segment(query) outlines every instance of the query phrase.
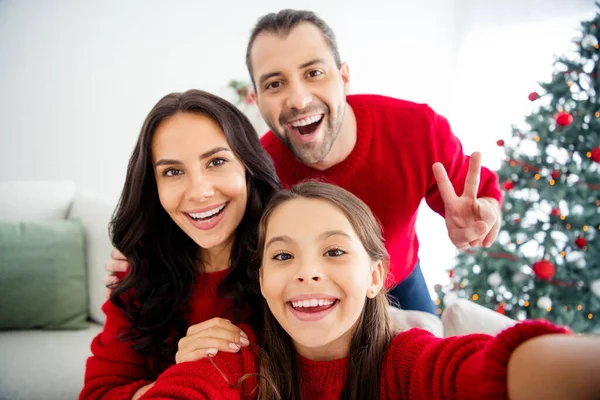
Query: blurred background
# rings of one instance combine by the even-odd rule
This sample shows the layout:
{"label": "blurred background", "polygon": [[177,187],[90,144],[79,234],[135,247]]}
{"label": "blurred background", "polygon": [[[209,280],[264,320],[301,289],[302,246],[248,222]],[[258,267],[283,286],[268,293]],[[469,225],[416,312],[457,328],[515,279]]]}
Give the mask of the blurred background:
{"label": "blurred background", "polygon": [[[114,1],[110,0],[58,1],[0,0],[0,181],[21,180],[66,180],[115,204],[123,184],[127,162],[144,118],[152,106],[165,94],[197,87],[236,101],[238,96],[227,85],[232,80],[248,81],[244,58],[248,34],[259,16],[285,8],[311,9],[319,14],[336,32],[342,58],[351,65],[351,93],[377,93],[428,104],[448,118],[456,135],[462,140],[465,152],[482,151],[485,165],[496,170],[504,156],[496,141],[511,136],[511,124],[520,122],[533,106],[526,96],[537,88],[537,81],[549,80],[555,56],[572,50],[581,20],[594,16],[595,6],[592,0],[507,0],[499,2],[476,0],[369,1],[307,1],[257,0],[253,2],[231,1]],[[421,264],[428,284],[445,283],[456,252],[447,238],[443,219],[423,205],[418,222]],[[252,104],[244,108],[262,134],[266,130]]]}

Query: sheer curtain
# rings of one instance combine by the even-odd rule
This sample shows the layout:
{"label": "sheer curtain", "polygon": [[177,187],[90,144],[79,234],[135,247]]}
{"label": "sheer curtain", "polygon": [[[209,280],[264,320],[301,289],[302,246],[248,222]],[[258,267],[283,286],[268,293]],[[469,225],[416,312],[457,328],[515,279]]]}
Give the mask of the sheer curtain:
{"label": "sheer curtain", "polygon": [[[538,89],[537,82],[548,80],[551,75],[554,56],[574,50],[573,40],[577,38],[581,20],[593,17],[596,8],[593,1],[573,0],[569,1],[547,0],[488,2],[473,0],[457,0],[455,15],[455,38],[452,64],[454,68],[450,92],[445,95],[447,115],[454,132],[462,141],[466,154],[476,150],[483,152],[483,164],[492,169],[499,168],[504,153],[496,144],[496,140],[511,137],[511,124],[518,124],[533,108],[527,97],[529,93]],[[448,239],[444,222],[423,204],[417,225],[421,243],[420,257],[425,278],[430,286],[448,281],[447,270],[452,267],[456,251]]]}

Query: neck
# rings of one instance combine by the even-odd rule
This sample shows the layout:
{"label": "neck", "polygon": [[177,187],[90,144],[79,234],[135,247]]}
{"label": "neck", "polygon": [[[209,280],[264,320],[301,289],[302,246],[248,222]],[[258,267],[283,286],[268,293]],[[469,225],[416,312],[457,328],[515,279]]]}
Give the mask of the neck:
{"label": "neck", "polygon": [[310,165],[312,168],[323,171],[332,167],[344,161],[351,153],[356,145],[357,137],[357,127],[355,114],[351,106],[347,102],[346,104],[342,122],[339,129],[339,133],[331,149],[324,159],[314,164]]}
{"label": "neck", "polygon": [[229,268],[232,245],[233,245],[233,235],[231,238],[216,246],[206,249],[200,248],[200,258],[204,265],[204,271],[208,273],[221,271]]}

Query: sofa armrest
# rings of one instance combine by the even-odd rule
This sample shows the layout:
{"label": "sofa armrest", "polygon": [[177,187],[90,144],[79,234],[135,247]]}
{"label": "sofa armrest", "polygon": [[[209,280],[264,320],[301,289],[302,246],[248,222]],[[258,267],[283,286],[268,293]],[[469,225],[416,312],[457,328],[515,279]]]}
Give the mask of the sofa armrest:
{"label": "sofa armrest", "polygon": [[82,223],[85,235],[85,249],[88,292],[88,303],[90,319],[104,325],[106,315],[100,310],[105,300],[104,276],[105,272],[104,265],[110,254],[112,246],[109,236],[109,225],[115,206],[109,201],[86,192],[78,191],[75,196],[68,219],[79,219]]}

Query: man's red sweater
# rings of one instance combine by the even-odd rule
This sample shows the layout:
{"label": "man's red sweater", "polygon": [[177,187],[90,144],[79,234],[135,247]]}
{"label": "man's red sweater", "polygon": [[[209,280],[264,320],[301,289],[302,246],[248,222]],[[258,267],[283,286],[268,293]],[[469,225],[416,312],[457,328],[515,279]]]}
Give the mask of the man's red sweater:
{"label": "man's red sweater", "polygon": [[[313,169],[298,161],[294,156],[272,132],[265,134],[261,140],[263,146],[273,159],[279,177],[283,185],[287,187],[307,179],[317,179],[335,184],[348,190],[365,202],[381,222],[388,252],[391,258],[391,284],[398,284],[413,271],[418,255],[418,242],[415,229],[417,210],[424,197],[433,210],[444,216],[444,206],[432,170],[432,165],[439,161],[444,165],[457,193],[462,194],[470,157],[464,155],[460,141],[454,136],[446,119],[436,113],[426,105],[375,95],[350,95],[347,100],[355,114],[357,125],[357,141],[354,149],[344,161],[324,171]],[[491,197],[501,201],[502,197],[496,174],[482,167],[478,197]]]}
{"label": "man's red sweater", "polygon": [[[161,365],[156,365],[148,358],[131,349],[132,343],[120,340],[116,335],[125,333],[130,325],[125,313],[109,300],[103,306],[103,310],[106,315],[106,322],[103,330],[93,341],[91,345],[92,356],[88,360],[86,366],[84,387],[80,395],[81,400],[103,399],[118,400],[130,400],[138,389],[152,382],[153,377],[151,371],[156,370],[160,372],[173,364]],[[228,270],[211,273],[201,274],[196,283],[190,302],[190,309],[188,320],[189,326],[217,317],[225,318],[231,320],[233,303],[231,299],[224,299],[217,296],[217,287],[226,275]]]}
{"label": "man's red sweater", "polygon": [[[536,336],[555,333],[564,333],[568,331],[544,321],[526,321],[509,328],[495,337],[482,334],[476,334],[446,338],[438,338],[426,331],[415,328],[397,335],[386,352],[381,367],[380,400],[410,399],[415,400],[460,399],[507,399],[507,366],[512,352],[522,343]],[[142,399],[232,400],[257,398],[258,349],[249,346],[238,353],[218,353],[214,358],[178,364],[166,370]],[[316,362],[298,356],[302,400],[338,400],[347,380],[347,359]],[[251,331],[246,327],[242,327],[246,332]]]}

